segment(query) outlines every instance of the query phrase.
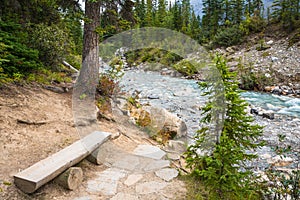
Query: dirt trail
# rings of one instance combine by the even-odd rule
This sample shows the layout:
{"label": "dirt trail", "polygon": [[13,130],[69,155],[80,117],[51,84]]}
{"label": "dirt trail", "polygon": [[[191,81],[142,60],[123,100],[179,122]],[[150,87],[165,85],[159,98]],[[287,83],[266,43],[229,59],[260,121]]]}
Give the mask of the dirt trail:
{"label": "dirt trail", "polygon": [[[94,165],[85,160],[78,165],[83,168],[84,175],[84,181],[76,191],[68,191],[51,182],[37,190],[34,194],[26,195],[16,188],[13,182],[13,175],[19,171],[28,167],[42,159],[50,155],[71,144],[80,138],[76,131],[72,115],[72,96],[71,92],[59,94],[44,89],[38,85],[24,86],[19,86],[11,85],[0,89],[0,191],[0,199],[6,200],[41,199],[58,199],[65,200],[78,198],[87,194],[86,186],[87,182],[109,167],[102,165]],[[125,151],[131,151],[140,144],[149,144],[147,137],[138,128],[124,124],[118,124],[102,120],[99,124],[99,130],[110,132],[114,134],[121,133],[119,137],[112,142]],[[169,183],[167,187],[163,189],[165,194],[177,194],[168,198],[164,197],[164,199],[184,199],[185,191],[183,182],[176,179]],[[93,194],[95,199],[112,199],[99,193],[97,195]],[[163,197],[154,194],[148,195],[149,199],[160,199]],[[155,174],[149,174],[145,175],[149,180],[156,179]],[[147,199],[140,196],[137,199]],[[126,192],[123,187],[122,192]],[[133,192],[131,187],[130,191]]]}

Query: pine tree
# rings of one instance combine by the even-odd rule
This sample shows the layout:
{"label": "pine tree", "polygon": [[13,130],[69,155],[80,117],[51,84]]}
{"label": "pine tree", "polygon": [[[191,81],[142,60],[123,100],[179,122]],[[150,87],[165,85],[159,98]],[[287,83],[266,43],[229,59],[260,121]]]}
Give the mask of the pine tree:
{"label": "pine tree", "polygon": [[181,10],[182,16],[182,26],[181,30],[183,33],[187,33],[187,28],[190,21],[191,9],[190,1],[188,0],[182,0],[181,6],[182,12]]}
{"label": "pine tree", "polygon": [[[253,118],[247,114],[245,110],[247,106],[246,102],[240,98],[240,91],[238,87],[238,83],[235,78],[235,74],[229,71],[223,58],[217,55],[216,60],[216,68],[220,71],[220,75],[224,85],[225,104],[226,108],[223,127],[213,150],[211,154],[200,155],[200,152],[204,152],[208,150],[204,148],[207,139],[212,133],[209,125],[213,120],[215,105],[212,101],[208,102],[203,109],[204,118],[201,122],[207,125],[198,131],[196,135],[194,144],[190,145],[187,152],[187,162],[193,171],[193,175],[203,181],[209,190],[210,195],[209,199],[251,199],[250,196],[257,200],[256,192],[252,188],[251,179],[252,172],[245,167],[246,162],[256,157],[252,152],[257,148],[263,146],[263,142],[258,142],[259,138],[262,134],[262,127],[253,124]],[[206,83],[201,84],[208,92],[206,94],[213,95],[215,89]]]}
{"label": "pine tree", "polygon": [[151,0],[147,0],[146,7],[145,25],[146,26],[153,26],[154,24],[154,11],[153,4]]}
{"label": "pine tree", "polygon": [[124,0],[124,3],[121,4],[120,17],[123,19],[121,20],[125,20],[131,24],[131,27],[133,27],[137,21],[134,15],[133,9],[134,5],[134,3],[130,0]]}
{"label": "pine tree", "polygon": [[233,0],[231,1],[232,7],[232,24],[235,25],[239,24],[242,20],[243,16],[244,0]]}
{"label": "pine tree", "polygon": [[300,1],[298,0],[275,0],[272,5],[273,13],[272,11],[272,16],[273,20],[280,22],[282,23],[283,28],[289,32],[290,32],[296,28],[295,25],[295,23],[298,19],[299,21],[299,13]]}
{"label": "pine tree", "polygon": [[155,16],[156,20],[155,19],[156,23],[155,22],[156,26],[163,26],[163,23],[167,14],[166,5],[166,1],[164,0],[159,0],[158,3],[158,8]]}
{"label": "pine tree", "polygon": [[203,0],[203,15],[204,13],[202,20],[203,29],[207,31],[207,37],[211,39],[217,32],[217,31],[221,24],[220,22],[223,20],[224,15],[222,7],[224,4],[223,0]]}
{"label": "pine tree", "polygon": [[194,39],[198,41],[200,40],[199,36],[201,32],[200,24],[200,20],[196,15],[194,11],[192,9],[191,19],[189,24],[188,25],[187,34]]}
{"label": "pine tree", "polygon": [[175,30],[180,31],[182,27],[182,22],[181,7],[180,3],[177,0],[174,4],[174,5],[171,9],[171,11],[173,15],[173,25]]}
{"label": "pine tree", "polygon": [[145,25],[145,12],[146,14],[145,0],[136,0],[135,5],[135,9],[134,9],[136,17],[137,15],[139,25],[140,27],[144,27]]}

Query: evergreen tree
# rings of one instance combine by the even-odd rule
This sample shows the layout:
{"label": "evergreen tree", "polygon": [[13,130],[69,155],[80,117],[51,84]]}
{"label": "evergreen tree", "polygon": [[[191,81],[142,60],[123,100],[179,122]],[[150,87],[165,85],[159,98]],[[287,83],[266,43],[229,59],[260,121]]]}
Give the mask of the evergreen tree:
{"label": "evergreen tree", "polygon": [[135,10],[134,10],[136,15],[138,19],[138,24],[139,22],[140,27],[144,27],[145,25],[145,12],[146,14],[145,1],[143,0],[136,0],[135,5]]}
{"label": "evergreen tree", "polygon": [[182,22],[181,7],[180,3],[177,0],[174,4],[174,5],[171,9],[171,11],[173,15],[173,25],[175,30],[180,31],[182,26]]}
{"label": "evergreen tree", "polygon": [[261,15],[262,14],[263,4],[262,0],[246,0],[245,7],[244,9],[246,14],[250,15],[248,16],[254,16],[252,15],[257,14]]}
{"label": "evergreen tree", "polygon": [[188,25],[187,34],[194,39],[198,41],[200,40],[199,36],[201,33],[200,23],[200,19],[196,16],[195,12],[192,9],[191,19],[189,24]]}
{"label": "evergreen tree", "polygon": [[121,5],[120,18],[121,16],[122,20],[127,20],[125,21],[130,22],[132,28],[136,23],[136,18],[135,18],[133,10],[134,4],[131,0],[124,0],[124,1]]}
{"label": "evergreen tree", "polygon": [[165,28],[172,29],[170,30],[175,30],[173,9],[170,1],[169,3],[168,10],[167,10],[165,18],[164,17],[162,26]]}
{"label": "evergreen tree", "polygon": [[145,22],[145,26],[153,26],[154,24],[154,9],[153,4],[151,0],[147,0],[146,7],[146,13]]}
{"label": "evergreen tree", "polygon": [[[208,124],[197,132],[194,144],[190,145],[187,152],[187,162],[193,171],[193,175],[203,181],[209,190],[210,194],[209,199],[252,199],[257,199],[256,192],[252,189],[251,178],[252,173],[245,165],[246,162],[256,157],[256,155],[250,152],[259,147],[263,146],[263,142],[258,142],[259,138],[262,134],[262,127],[253,124],[254,119],[246,113],[247,103],[240,98],[240,91],[234,74],[228,70],[226,63],[222,57],[216,56],[216,66],[220,73],[224,85],[225,101],[226,110],[224,120],[224,124],[214,149],[211,154],[200,155],[199,152],[203,152],[207,151],[204,146],[208,137],[212,132],[209,126],[213,119],[214,114],[215,104],[211,101],[207,103],[203,110],[204,117],[201,123]],[[209,91],[205,94],[213,95],[215,90],[206,83],[200,85]]]}
{"label": "evergreen tree", "polygon": [[242,20],[243,16],[244,0],[233,0],[231,1],[232,7],[232,24],[235,25],[239,24]]}
{"label": "evergreen tree", "polygon": [[218,32],[217,31],[221,24],[220,23],[222,20],[224,15],[222,7],[223,4],[224,6],[223,0],[204,0],[203,3],[203,14],[202,22],[203,28],[207,33],[206,32],[207,37],[211,39],[213,35],[214,35]]}
{"label": "evergreen tree", "polygon": [[166,5],[166,1],[164,0],[159,0],[158,3],[158,7],[155,17],[156,17],[156,21],[155,19],[156,23],[154,23],[158,26],[163,26],[163,21],[164,21],[167,14]]}
{"label": "evergreen tree", "polygon": [[295,23],[298,19],[299,21],[299,11],[300,1],[298,0],[275,0],[272,5],[273,13],[272,11],[272,16],[273,20],[278,21],[276,22],[281,22],[284,29],[290,32],[296,28]]}
{"label": "evergreen tree", "polygon": [[190,1],[188,0],[182,0],[182,4],[181,6],[182,12],[181,10],[182,16],[182,26],[181,30],[183,33],[187,33],[187,28],[190,21],[191,12],[191,8]]}

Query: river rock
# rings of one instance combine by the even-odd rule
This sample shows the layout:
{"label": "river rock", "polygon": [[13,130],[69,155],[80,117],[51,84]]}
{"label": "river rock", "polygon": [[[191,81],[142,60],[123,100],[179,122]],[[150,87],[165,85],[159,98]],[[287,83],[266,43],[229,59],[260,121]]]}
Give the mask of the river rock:
{"label": "river rock", "polygon": [[273,40],[269,40],[269,41],[265,43],[268,45],[270,45],[274,43],[274,41]]}
{"label": "river rock", "polygon": [[133,154],[150,158],[155,159],[161,159],[167,154],[158,147],[151,145],[138,145],[138,146],[133,152]]}
{"label": "river rock", "polygon": [[275,118],[275,114],[273,112],[269,111],[268,112],[264,112],[262,115],[263,118],[265,118],[273,120]]}
{"label": "river rock", "polygon": [[252,114],[258,115],[259,113],[258,109],[254,108],[251,108],[250,111],[251,115]]}
{"label": "river rock", "polygon": [[271,92],[274,94],[277,94],[278,95],[282,94],[282,91],[279,86],[276,86],[276,88],[275,86]]}
{"label": "river rock", "polygon": [[149,99],[157,99],[161,98],[157,95],[152,94],[148,95],[147,99],[148,98]]}
{"label": "river rock", "polygon": [[150,105],[146,105],[148,106],[144,106],[137,108],[131,107],[129,111],[131,119],[134,123],[138,125],[147,129],[151,137],[152,137],[164,143],[170,139],[179,138],[183,137],[187,135],[187,127],[184,121],[182,121],[179,117],[163,108],[154,107]]}
{"label": "river rock", "polygon": [[277,62],[279,60],[278,57],[272,56],[271,58],[272,62]]}
{"label": "river rock", "polygon": [[293,161],[293,158],[290,157],[277,155],[277,156],[274,157],[270,159],[269,158],[267,162],[272,165],[275,166],[281,167],[290,165]]}
{"label": "river rock", "polygon": [[276,87],[274,86],[266,86],[264,89],[265,92],[270,92]]}

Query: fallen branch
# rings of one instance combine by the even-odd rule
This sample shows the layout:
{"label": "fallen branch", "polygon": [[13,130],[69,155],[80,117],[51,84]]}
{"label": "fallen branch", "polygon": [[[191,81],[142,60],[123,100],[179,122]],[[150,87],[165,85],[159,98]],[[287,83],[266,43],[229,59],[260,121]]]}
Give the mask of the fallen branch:
{"label": "fallen branch", "polygon": [[45,121],[38,121],[38,122],[26,120],[18,119],[17,118],[17,122],[20,123],[30,125],[43,125],[49,123]]}
{"label": "fallen branch", "polygon": [[73,70],[77,72],[78,74],[79,71],[67,62],[66,61],[62,61],[62,64],[66,66],[67,67],[68,67]]}
{"label": "fallen branch", "polygon": [[181,166],[174,162],[171,163],[178,169],[182,170],[184,173],[189,174],[190,172],[185,169]]}
{"label": "fallen branch", "polygon": [[112,118],[107,116],[104,114],[100,112],[97,112],[97,116],[98,114],[97,118],[100,119],[104,119],[108,121],[115,122],[116,122],[115,119]]}

